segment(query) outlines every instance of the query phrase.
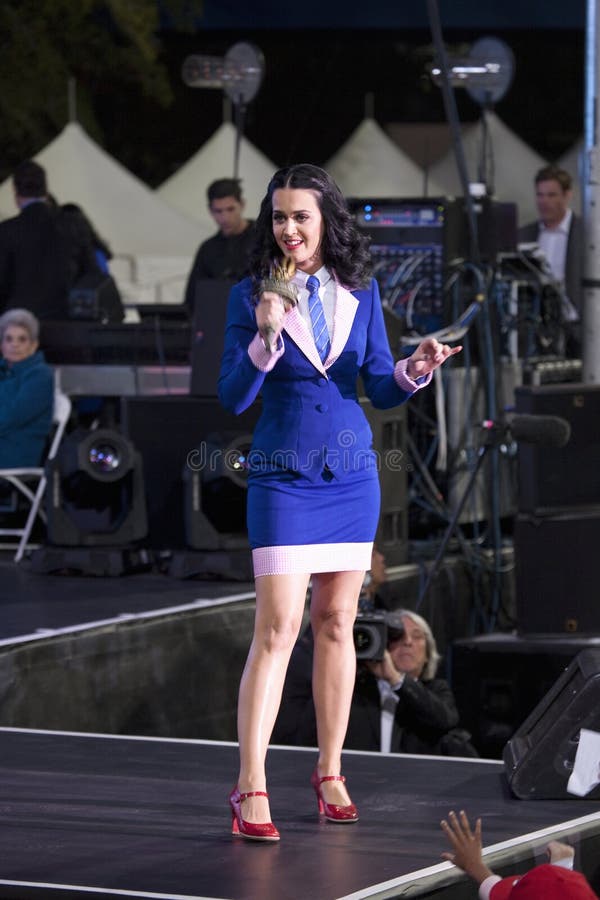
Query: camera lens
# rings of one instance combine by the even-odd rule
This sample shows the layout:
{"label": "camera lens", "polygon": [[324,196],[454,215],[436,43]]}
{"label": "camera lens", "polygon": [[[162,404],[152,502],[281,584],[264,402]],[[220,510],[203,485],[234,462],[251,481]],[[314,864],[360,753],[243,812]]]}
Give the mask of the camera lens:
{"label": "camera lens", "polygon": [[355,622],[353,630],[354,645],[357,659],[376,660],[382,660],[386,647],[386,626],[382,616],[377,614],[365,615],[359,613]]}
{"label": "camera lens", "polygon": [[354,629],[354,643],[357,653],[366,653],[373,642],[373,637],[371,631],[368,627],[359,627]]}

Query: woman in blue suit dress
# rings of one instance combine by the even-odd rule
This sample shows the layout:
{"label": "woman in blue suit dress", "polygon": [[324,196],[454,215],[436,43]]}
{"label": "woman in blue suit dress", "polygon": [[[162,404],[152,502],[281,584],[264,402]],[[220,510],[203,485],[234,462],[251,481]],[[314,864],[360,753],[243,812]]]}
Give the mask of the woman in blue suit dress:
{"label": "woman in blue suit dress", "polygon": [[[263,411],[255,430],[249,464],[248,495],[248,525],[256,585],[256,613],[253,639],[241,682],[238,706],[240,765],[238,781],[230,796],[233,834],[256,840],[279,840],[279,832],[271,821],[266,790],[265,757],[280,702],[287,665],[301,625],[308,583],[312,575],[311,621],[314,637],[313,690],[320,755],[311,780],[321,813],[333,822],[350,823],[359,819],[341,776],[341,754],[348,721],[356,663],[352,629],[364,575],[370,566],[372,545],[379,516],[379,481],[370,428],[358,402],[356,378],[360,377],[369,400],[379,409],[399,405],[430,380],[432,371],[459,350],[426,338],[409,358],[394,364],[387,339],[377,284],[370,276],[370,259],[366,238],[360,234],[338,187],[324,170],[304,163],[274,173],[256,223],[256,242],[251,268],[253,275],[233,287],[230,297],[219,388],[222,405],[238,414],[261,394]],[[280,266],[274,283],[272,265]],[[286,266],[289,282],[281,277]]]}

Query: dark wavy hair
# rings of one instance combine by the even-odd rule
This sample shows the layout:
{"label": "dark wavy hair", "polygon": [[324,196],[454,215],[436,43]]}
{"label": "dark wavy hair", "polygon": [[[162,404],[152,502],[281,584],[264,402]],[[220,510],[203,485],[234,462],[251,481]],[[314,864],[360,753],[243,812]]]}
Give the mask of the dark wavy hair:
{"label": "dark wavy hair", "polygon": [[281,252],[273,236],[273,211],[272,200],[274,191],[283,188],[310,190],[315,193],[324,224],[324,232],[321,249],[324,265],[335,273],[336,278],[345,286],[354,289],[365,286],[371,277],[372,266],[367,237],[359,232],[342,193],[330,175],[319,167],[309,164],[297,164],[279,170],[271,177],[255,226],[256,237],[250,261],[250,267],[255,285],[268,274],[272,262],[281,257]]}

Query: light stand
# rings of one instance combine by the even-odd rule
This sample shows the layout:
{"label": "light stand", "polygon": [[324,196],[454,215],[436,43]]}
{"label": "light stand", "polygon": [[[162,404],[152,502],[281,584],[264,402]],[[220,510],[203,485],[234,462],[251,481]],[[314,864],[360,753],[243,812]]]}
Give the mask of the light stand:
{"label": "light stand", "polygon": [[441,567],[448,543],[458,525],[461,515],[470,496],[485,459],[490,449],[497,451],[501,446],[507,442],[507,426],[487,420],[482,423],[482,437],[478,451],[475,465],[472,470],[462,495],[449,522],[426,580],[420,592],[415,608],[419,610]]}
{"label": "light stand", "polygon": [[260,87],[264,73],[265,64],[262,52],[252,44],[241,42],[232,46],[223,57],[200,55],[191,55],[186,58],[182,66],[182,79],[188,86],[198,88],[223,89],[234,104],[234,118],[236,133],[234,153],[234,168],[233,177],[238,179],[240,150],[247,104],[255,97]]}
{"label": "light stand", "polygon": [[[488,108],[502,96],[510,85],[514,69],[514,62],[510,48],[493,38],[482,39],[475,44],[465,60],[448,60],[444,44],[437,0],[428,0],[427,7],[436,55],[436,65],[429,70],[432,78],[441,88],[446,112],[452,135],[457,165],[462,186],[469,234],[469,257],[466,266],[470,268],[480,285],[480,291],[487,298],[487,277],[481,266],[481,255],[475,204],[467,171],[460,127],[453,89],[457,87],[465,88],[475,101]],[[469,480],[466,492],[455,510],[433,567],[438,569],[443,553],[481,468],[482,458],[492,449],[492,473],[490,497],[490,520],[495,564],[492,609],[497,610],[500,606],[500,571],[501,539],[498,473],[498,445],[488,437]],[[484,302],[478,324],[481,347],[481,359],[484,376],[487,419],[495,421],[497,410],[494,338],[488,302]],[[489,178],[485,171],[488,152],[487,142],[482,140],[483,158],[479,166],[479,177]],[[487,138],[487,124],[483,117],[484,138]],[[431,583],[431,574],[426,585],[427,591]],[[423,600],[424,590],[419,602]]]}

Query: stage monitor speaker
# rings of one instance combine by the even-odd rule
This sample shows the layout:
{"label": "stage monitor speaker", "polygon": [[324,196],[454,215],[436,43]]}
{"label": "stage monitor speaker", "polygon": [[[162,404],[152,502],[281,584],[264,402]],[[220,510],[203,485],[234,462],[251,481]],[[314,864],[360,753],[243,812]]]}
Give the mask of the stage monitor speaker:
{"label": "stage monitor speaker", "polygon": [[567,420],[571,428],[571,437],[563,448],[521,443],[518,453],[518,479],[519,483],[518,506],[520,511],[544,515],[551,514],[559,508],[581,506],[600,505],[600,431],[597,424],[600,419],[600,385],[567,383],[516,387],[515,392],[516,413],[549,416],[558,416]]}
{"label": "stage monitor speaker", "polygon": [[191,356],[191,378],[190,393],[196,396],[217,397],[217,385],[224,343],[225,328],[229,293],[234,282],[223,279],[199,279],[196,284],[193,318]]}
{"label": "stage monitor speaker", "polygon": [[[573,799],[575,795],[567,793],[567,784],[573,769],[581,728],[600,732],[600,649],[587,649],[580,652],[559,678],[546,696],[529,716],[507,744],[503,754],[506,775],[512,792],[520,799]],[[585,799],[600,799],[600,788],[595,788]]]}
{"label": "stage monitor speaker", "polygon": [[539,517],[523,514],[517,515],[514,526],[515,586],[517,625],[519,633],[600,633],[600,605],[595,600],[597,585],[596,554],[600,545],[600,506],[592,506],[586,509],[568,510],[559,515]]}
{"label": "stage monitor speaker", "polygon": [[542,700],[577,654],[583,650],[600,646],[600,640],[578,635],[552,635],[522,636],[504,632],[497,632],[469,638],[461,638],[453,642],[450,656],[452,686],[458,707],[461,724],[472,734],[473,742],[483,757],[500,759],[507,742]]}

